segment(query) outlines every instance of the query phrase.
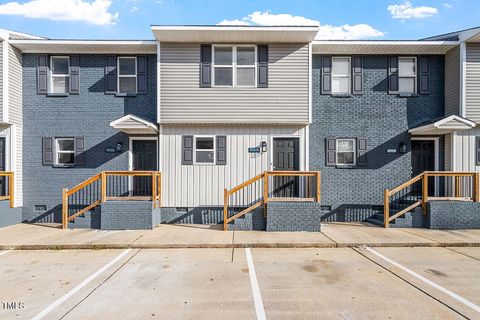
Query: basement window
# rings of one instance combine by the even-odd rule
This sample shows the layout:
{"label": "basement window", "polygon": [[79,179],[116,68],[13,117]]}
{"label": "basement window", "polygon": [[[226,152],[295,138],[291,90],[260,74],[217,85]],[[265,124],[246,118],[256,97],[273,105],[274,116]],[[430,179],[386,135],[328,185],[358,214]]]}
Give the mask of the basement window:
{"label": "basement window", "polygon": [[194,146],[195,148],[194,152],[195,158],[195,164],[215,164],[215,137],[211,136],[195,136]]}

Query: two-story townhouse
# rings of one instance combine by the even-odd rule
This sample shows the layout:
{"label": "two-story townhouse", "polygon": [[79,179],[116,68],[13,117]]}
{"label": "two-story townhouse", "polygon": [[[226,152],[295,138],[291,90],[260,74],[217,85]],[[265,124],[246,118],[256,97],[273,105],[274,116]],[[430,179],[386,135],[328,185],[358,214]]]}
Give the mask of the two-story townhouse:
{"label": "two-story townhouse", "polygon": [[[15,175],[13,179],[6,176],[0,176],[0,197],[10,196],[14,197],[12,204],[15,208],[19,208],[23,205],[22,178],[22,140],[23,130],[22,107],[22,56],[20,51],[11,45],[11,40],[22,39],[41,39],[38,37],[23,33],[8,30],[0,29],[0,171],[14,172]],[[1,201],[0,205],[2,212],[0,216],[0,226],[21,222],[21,217],[20,210],[8,210],[9,206],[8,201]],[[9,184],[10,179],[15,180],[13,194],[10,195]]]}
{"label": "two-story townhouse", "polygon": [[[326,221],[369,221],[384,225],[384,190],[399,186],[425,171],[436,171],[449,170],[450,145],[448,137],[453,132],[472,128],[475,123],[459,116],[445,115],[445,102],[452,98],[445,78],[451,77],[450,67],[444,62],[459,43],[454,39],[413,41],[316,41],[312,42],[313,52],[312,123],[310,127],[310,169],[322,171],[322,204],[327,212],[322,218]],[[398,201],[415,203],[418,198],[410,193]],[[438,181],[430,184],[432,196],[440,191]]]}
{"label": "two-story townhouse", "polygon": [[[72,187],[104,170],[128,170],[133,157],[137,156],[132,149],[142,151],[145,144],[150,145],[158,136],[157,126],[156,89],[156,41],[119,41],[23,39],[12,41],[12,45],[22,52],[23,84],[23,196],[23,221],[61,221],[62,203],[62,189]],[[149,169],[156,170],[155,152],[152,160],[142,165],[152,165]],[[142,140],[133,140],[137,133],[146,137]],[[128,126],[128,121],[133,122],[133,129]],[[144,125],[138,130],[136,123]],[[119,118],[122,123],[114,125]]]}
{"label": "two-story townhouse", "polygon": [[[310,86],[311,42],[318,31],[318,27],[250,27],[228,26],[153,26],[152,31],[158,42],[158,112],[160,155],[159,167],[163,174],[162,218],[163,222],[188,222],[217,223],[223,221],[224,188],[232,188],[268,170],[308,170],[308,125],[311,119]],[[261,194],[258,184],[251,193],[250,201],[255,201]]]}

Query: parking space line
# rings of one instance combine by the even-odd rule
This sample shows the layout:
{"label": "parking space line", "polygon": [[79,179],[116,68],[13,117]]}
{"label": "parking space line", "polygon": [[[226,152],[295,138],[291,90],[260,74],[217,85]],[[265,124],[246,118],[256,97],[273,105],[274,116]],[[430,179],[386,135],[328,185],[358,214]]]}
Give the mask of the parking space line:
{"label": "parking space line", "polygon": [[426,278],[415,272],[394,261],[371,248],[367,247],[365,249],[380,258],[402,270],[431,286],[444,293],[474,310],[480,313],[480,306],[477,305],[470,301],[447,289]]}
{"label": "parking space line", "polygon": [[9,252],[11,251],[9,250],[5,250],[7,251],[0,252],[0,256]]}
{"label": "parking space line", "polygon": [[133,249],[127,249],[122,253],[105,265],[100,269],[91,275],[81,283],[44,309],[34,317],[33,316],[32,320],[37,320],[41,319],[76,293],[97,277],[104,272],[121,259]]}
{"label": "parking space line", "polygon": [[266,319],[264,307],[259,287],[254,266],[253,259],[251,253],[250,248],[245,248],[245,250],[247,261],[251,286],[253,295],[256,314],[258,320],[264,320]]}

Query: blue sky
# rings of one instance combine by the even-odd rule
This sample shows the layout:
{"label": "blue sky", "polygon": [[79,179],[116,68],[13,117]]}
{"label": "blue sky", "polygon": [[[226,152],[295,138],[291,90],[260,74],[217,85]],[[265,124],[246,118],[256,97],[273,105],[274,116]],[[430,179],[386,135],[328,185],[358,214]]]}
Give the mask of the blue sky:
{"label": "blue sky", "polygon": [[320,26],[319,38],[328,39],[415,39],[476,26],[480,25],[480,0],[474,0],[302,0],[159,0],[0,0],[0,28],[30,33],[51,38],[98,39],[151,39],[150,24],[201,24],[284,25],[315,24]]}

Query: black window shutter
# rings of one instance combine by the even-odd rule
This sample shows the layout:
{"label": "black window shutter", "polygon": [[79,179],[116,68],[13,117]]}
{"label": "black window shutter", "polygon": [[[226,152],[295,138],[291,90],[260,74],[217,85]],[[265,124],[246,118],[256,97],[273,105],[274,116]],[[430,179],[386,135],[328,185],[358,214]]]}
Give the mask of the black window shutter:
{"label": "black window shutter", "polygon": [[43,54],[39,54],[37,57],[37,94],[45,94],[45,96],[48,92],[48,55]]}
{"label": "black window shutter", "polygon": [[331,94],[332,92],[331,88],[332,74],[332,60],[331,56],[322,56],[321,59],[321,94]]}
{"label": "black window shutter", "polygon": [[84,138],[82,137],[75,137],[75,166],[85,166],[86,164],[86,156],[84,150],[85,149],[84,144]]}
{"label": "black window shutter", "polygon": [[80,78],[80,67],[79,56],[77,55],[71,55],[69,61],[70,59],[70,65],[69,86],[69,93],[72,94],[79,94]]}
{"label": "black window shutter", "polygon": [[42,138],[42,165],[45,166],[49,166],[53,165],[53,138],[49,137],[46,137]]}
{"label": "black window shutter", "polygon": [[146,94],[147,92],[147,57],[144,55],[140,56],[137,56],[137,94]]}
{"label": "black window shutter", "polygon": [[328,138],[325,140],[326,148],[326,166],[336,166],[336,139],[332,138]]}
{"label": "black window shutter", "polygon": [[193,136],[189,135],[191,136],[182,136],[182,165],[193,165]]}
{"label": "black window shutter", "polygon": [[356,162],[358,167],[363,167],[367,166],[368,163],[367,158],[367,154],[368,146],[367,139],[363,138],[357,138],[357,160]]}
{"label": "black window shutter", "polygon": [[226,165],[227,161],[226,156],[227,150],[227,146],[226,141],[227,137],[225,136],[216,136],[216,164],[219,165]]}
{"label": "black window shutter", "polygon": [[105,90],[107,94],[115,94],[117,90],[117,59],[115,55],[108,55],[107,57],[106,55],[105,77]]}
{"label": "black window shutter", "polygon": [[268,64],[269,58],[268,45],[258,45],[258,80],[257,87],[260,88],[268,88]]}
{"label": "black window shutter", "polygon": [[398,57],[394,56],[389,56],[391,57],[388,57],[388,92],[390,94],[398,94],[399,92],[399,80]]}
{"label": "black window shutter", "polygon": [[478,135],[476,138],[476,150],[475,148],[476,156],[476,166],[480,166],[480,138]]}
{"label": "black window shutter", "polygon": [[204,88],[213,86],[212,85],[211,77],[212,59],[212,48],[211,44],[202,44],[201,47],[201,51],[200,74],[200,87],[204,87]]}
{"label": "black window shutter", "polygon": [[430,92],[430,60],[428,56],[420,56],[419,58],[418,56],[419,67],[418,65],[419,73],[419,93],[422,94],[429,94]]}
{"label": "black window shutter", "polygon": [[359,56],[353,56],[352,59],[352,82],[353,94],[363,94],[363,57]]}

